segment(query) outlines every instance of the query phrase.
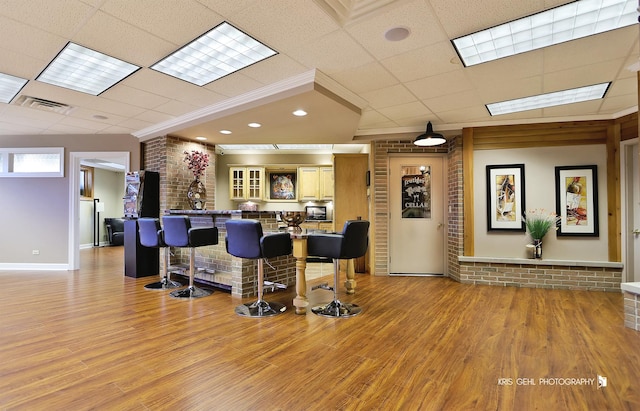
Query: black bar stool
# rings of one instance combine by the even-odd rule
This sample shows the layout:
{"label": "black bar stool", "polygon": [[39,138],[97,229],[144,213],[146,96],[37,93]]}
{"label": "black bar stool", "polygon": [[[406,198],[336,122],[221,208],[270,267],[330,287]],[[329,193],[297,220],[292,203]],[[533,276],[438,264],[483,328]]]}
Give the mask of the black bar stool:
{"label": "black bar stool", "polygon": [[235,312],[240,315],[250,317],[260,317],[273,316],[286,311],[286,306],[280,303],[274,302],[269,303],[263,300],[264,284],[264,259],[292,254],[292,241],[289,233],[285,232],[267,235],[263,235],[262,225],[258,220],[241,219],[227,221],[225,225],[227,233],[225,239],[226,249],[228,253],[236,257],[257,260],[258,272],[258,301],[244,304],[236,307]]}
{"label": "black bar stool", "polygon": [[163,290],[181,287],[181,283],[171,280],[169,271],[170,257],[170,249],[165,243],[163,237],[163,230],[161,229],[160,220],[157,218],[138,218],[138,227],[140,242],[140,244],[146,247],[157,248],[162,248],[163,250],[165,262],[164,265],[164,271],[160,281],[148,284],[144,286],[145,289],[158,290]]}
{"label": "black bar stool", "polygon": [[194,286],[195,268],[195,248],[198,247],[218,244],[218,229],[215,227],[202,227],[192,228],[189,217],[185,216],[163,216],[162,221],[164,229],[164,240],[167,245],[173,247],[186,247],[190,249],[189,272],[189,286],[181,290],[175,290],[170,293],[170,297],[186,299],[198,298],[210,295],[212,291],[205,290]]}
{"label": "black bar stool", "polygon": [[369,221],[363,220],[350,220],[345,222],[342,233],[321,233],[309,235],[307,242],[309,256],[332,258],[334,267],[334,283],[332,288],[325,284],[315,287],[312,289],[321,288],[334,291],[334,298],[330,303],[312,308],[312,312],[318,315],[329,317],[350,317],[358,314],[363,310],[355,304],[343,303],[338,299],[337,291],[339,274],[339,264],[341,259],[351,259],[363,256],[366,252],[368,245],[368,237]]}

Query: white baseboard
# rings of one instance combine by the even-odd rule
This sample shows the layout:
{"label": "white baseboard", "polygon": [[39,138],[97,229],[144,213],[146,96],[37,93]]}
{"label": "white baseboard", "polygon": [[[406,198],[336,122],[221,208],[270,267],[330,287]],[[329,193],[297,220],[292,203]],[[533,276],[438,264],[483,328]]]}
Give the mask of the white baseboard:
{"label": "white baseboard", "polygon": [[27,263],[0,263],[0,270],[28,271],[52,271],[69,270],[69,265],[65,264]]}

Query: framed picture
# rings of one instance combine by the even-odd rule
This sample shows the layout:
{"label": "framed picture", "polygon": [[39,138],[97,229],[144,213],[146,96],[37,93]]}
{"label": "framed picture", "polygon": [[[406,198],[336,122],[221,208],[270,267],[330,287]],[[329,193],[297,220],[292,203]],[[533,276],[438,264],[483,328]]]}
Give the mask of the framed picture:
{"label": "framed picture", "polygon": [[525,226],[523,215],[525,208],[525,191],[524,164],[511,164],[507,165],[486,165],[487,192],[487,219],[489,231],[497,230],[520,231],[525,231]]}
{"label": "framed picture", "polygon": [[555,167],[556,201],[556,212],[560,219],[560,225],[557,231],[557,236],[599,236],[598,207],[597,165],[588,165],[586,166],[569,166]]}
{"label": "framed picture", "polygon": [[269,190],[268,195],[268,200],[297,201],[297,173],[295,170],[285,171],[278,170],[278,171],[267,172],[267,177],[268,179],[267,186]]}

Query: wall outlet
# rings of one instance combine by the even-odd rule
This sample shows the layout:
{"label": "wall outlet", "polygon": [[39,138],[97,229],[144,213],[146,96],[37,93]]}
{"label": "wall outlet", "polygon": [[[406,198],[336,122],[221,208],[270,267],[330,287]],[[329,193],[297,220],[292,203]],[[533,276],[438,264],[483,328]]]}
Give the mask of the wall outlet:
{"label": "wall outlet", "polygon": [[35,255],[39,255],[40,253],[40,251],[36,249],[34,249],[33,251],[32,249],[32,254]]}

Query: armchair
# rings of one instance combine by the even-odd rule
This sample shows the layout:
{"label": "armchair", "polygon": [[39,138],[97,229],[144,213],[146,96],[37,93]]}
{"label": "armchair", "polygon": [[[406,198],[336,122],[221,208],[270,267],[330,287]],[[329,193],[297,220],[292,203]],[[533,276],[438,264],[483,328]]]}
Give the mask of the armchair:
{"label": "armchair", "polygon": [[105,218],[104,220],[105,222],[108,236],[109,244],[115,246],[124,244],[124,218]]}

